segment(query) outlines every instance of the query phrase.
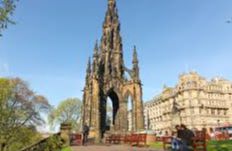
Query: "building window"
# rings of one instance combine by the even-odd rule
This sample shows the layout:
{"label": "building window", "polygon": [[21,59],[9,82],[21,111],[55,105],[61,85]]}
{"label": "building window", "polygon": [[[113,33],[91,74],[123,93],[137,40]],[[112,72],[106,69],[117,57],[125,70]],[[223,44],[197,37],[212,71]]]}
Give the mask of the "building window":
{"label": "building window", "polygon": [[211,109],[211,114],[214,115],[215,115],[215,110],[213,109]]}
{"label": "building window", "polygon": [[218,109],[218,115],[222,114],[221,113],[220,109],[219,111]]}
{"label": "building window", "polygon": [[192,114],[196,113],[194,112],[194,108],[192,108]]}
{"label": "building window", "polygon": [[225,109],[224,111],[224,115],[227,115],[227,113]]}

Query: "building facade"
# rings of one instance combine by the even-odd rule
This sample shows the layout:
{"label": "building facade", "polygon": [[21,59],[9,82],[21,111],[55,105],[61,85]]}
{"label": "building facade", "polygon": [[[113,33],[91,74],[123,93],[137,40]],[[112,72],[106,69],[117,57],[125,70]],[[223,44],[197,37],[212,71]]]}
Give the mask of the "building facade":
{"label": "building facade", "polygon": [[195,72],[191,72],[189,73],[180,75],[178,84],[174,87],[164,87],[162,93],[156,96],[152,101],[146,102],[144,106],[145,126],[147,129],[151,129],[157,132],[162,132],[169,131],[173,130],[174,126],[178,124],[185,124],[188,128],[192,129],[213,128],[227,124],[232,124],[232,82],[229,81],[222,78],[213,78],[212,80],[208,80],[201,76]]}

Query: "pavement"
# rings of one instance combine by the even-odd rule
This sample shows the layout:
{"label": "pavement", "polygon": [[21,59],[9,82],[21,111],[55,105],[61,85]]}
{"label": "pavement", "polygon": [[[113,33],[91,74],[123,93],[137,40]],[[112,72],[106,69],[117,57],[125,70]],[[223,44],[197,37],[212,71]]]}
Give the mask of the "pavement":
{"label": "pavement", "polygon": [[72,147],[72,150],[75,151],[164,151],[162,150],[152,149],[144,147],[132,147],[128,145],[90,145],[88,146],[78,146]]}

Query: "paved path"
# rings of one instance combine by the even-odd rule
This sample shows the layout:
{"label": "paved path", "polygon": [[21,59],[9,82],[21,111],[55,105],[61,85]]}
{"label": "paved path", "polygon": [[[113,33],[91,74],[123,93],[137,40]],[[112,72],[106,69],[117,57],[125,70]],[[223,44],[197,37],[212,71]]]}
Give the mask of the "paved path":
{"label": "paved path", "polygon": [[90,146],[80,146],[72,147],[73,151],[161,151],[163,150],[158,150],[146,148],[141,148],[131,147],[127,145],[118,145],[102,146],[92,145]]}

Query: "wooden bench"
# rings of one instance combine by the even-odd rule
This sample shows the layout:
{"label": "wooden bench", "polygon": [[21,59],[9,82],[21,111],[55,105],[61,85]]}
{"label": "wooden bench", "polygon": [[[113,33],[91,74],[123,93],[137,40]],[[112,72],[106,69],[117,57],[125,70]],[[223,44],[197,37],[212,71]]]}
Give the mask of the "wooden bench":
{"label": "wooden bench", "polygon": [[130,144],[131,140],[131,136],[132,135],[128,134],[124,136],[124,141],[122,141],[126,144]]}
{"label": "wooden bench", "polygon": [[106,145],[107,144],[111,144],[112,140],[112,136],[110,135],[106,137],[105,140]]}
{"label": "wooden bench", "polygon": [[163,140],[163,138],[161,137],[156,137],[156,141],[158,142],[162,142]]}
{"label": "wooden bench", "polygon": [[207,151],[206,136],[206,132],[204,131],[195,131],[195,136],[193,138],[193,147],[194,151]]}
{"label": "wooden bench", "polygon": [[112,135],[112,143],[115,144],[120,144],[121,142],[121,135],[119,134],[116,134]]}
{"label": "wooden bench", "polygon": [[82,145],[82,134],[71,134],[70,137],[70,144],[71,146]]}
{"label": "wooden bench", "polygon": [[138,143],[138,134],[131,134],[130,143],[131,146],[136,146]]}
{"label": "wooden bench", "polygon": [[163,146],[163,150],[165,151],[170,150],[172,141],[172,137],[170,136],[165,136],[163,137],[162,138]]}
{"label": "wooden bench", "polygon": [[119,134],[112,134],[108,136],[107,136],[105,140],[106,144],[120,144],[122,141],[122,136]]}
{"label": "wooden bench", "polygon": [[139,138],[138,142],[138,146],[143,146],[147,147],[148,146],[147,143],[147,134],[139,134],[139,136],[138,140]]}
{"label": "wooden bench", "polygon": [[107,136],[105,140],[106,144],[122,144],[120,143],[130,144],[132,146],[147,146],[147,134],[130,134],[124,135],[116,134],[112,134],[108,136]]}
{"label": "wooden bench", "polygon": [[147,143],[147,134],[132,134],[130,137],[130,145],[133,146],[148,146]]}

